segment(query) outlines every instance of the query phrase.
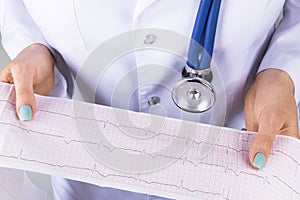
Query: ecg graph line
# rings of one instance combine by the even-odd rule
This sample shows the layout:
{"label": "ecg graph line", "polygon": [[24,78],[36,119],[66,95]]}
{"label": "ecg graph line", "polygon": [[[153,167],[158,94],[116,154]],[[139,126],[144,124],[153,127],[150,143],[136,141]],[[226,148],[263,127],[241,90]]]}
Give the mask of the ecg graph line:
{"label": "ecg graph line", "polygon": [[[232,168],[231,168],[227,166],[215,164],[204,162],[198,162],[198,164],[196,164],[192,161],[188,160],[185,156],[184,160],[183,158],[178,158],[172,157],[172,159],[174,159],[184,161],[183,164],[187,162],[191,164],[195,167],[197,167],[201,164],[202,165],[206,165],[214,167],[222,168],[224,169],[224,173],[227,174],[227,171],[231,171],[236,177],[238,177],[242,174],[243,174],[256,177],[271,185],[271,184],[267,179],[267,177],[247,172],[242,170],[238,172]],[[100,175],[105,178],[111,176],[116,176],[113,174],[107,175],[107,176],[94,169],[77,167],[67,165],[51,164],[53,163],[43,162],[31,159],[26,159],[21,157],[22,151],[22,149],[18,157],[1,155],[0,156],[5,157],[13,158],[16,159],[20,159],[24,161],[28,161],[35,162],[41,164],[45,164],[49,166],[55,167],[59,167],[64,168],[64,167],[69,168],[80,170],[85,170],[93,172],[95,171]],[[293,188],[279,178],[278,176],[273,175],[271,176],[275,177],[281,182],[296,193],[300,197],[300,193],[298,192]],[[160,184],[159,182],[147,182],[146,180],[138,179],[134,178],[136,177],[128,176],[123,176],[121,177],[125,177],[150,184]],[[9,124],[4,124],[6,125],[10,125],[16,128],[20,128],[24,131],[29,131],[26,129],[22,129],[22,128],[15,125]],[[201,192],[198,190],[191,190],[187,188],[183,188],[183,189],[187,190],[191,192]],[[172,185],[168,184],[171,186],[179,188],[178,189],[182,188],[181,186],[176,185]],[[287,155],[283,152],[279,150],[278,152],[284,154],[282,155]],[[220,145],[219,147],[225,147],[224,145]],[[290,158],[292,157],[290,156],[286,156]],[[163,185],[169,185],[167,184],[161,184]],[[217,195],[217,192],[213,194]],[[158,155],[161,156],[165,156],[163,155]],[[65,144],[69,144],[71,143],[67,143]],[[238,152],[240,151],[235,150]],[[120,175],[117,176],[120,177]]]}
{"label": "ecg graph line", "polygon": [[[37,113],[42,112],[51,114],[56,115],[58,115],[70,118],[74,120],[83,120],[94,121],[100,124],[103,124],[104,129],[108,124],[115,127],[115,128],[119,129],[122,133],[126,134],[126,132],[121,128],[126,128],[133,129],[141,131],[151,133],[148,135],[152,135],[154,136],[146,137],[134,137],[135,139],[146,140],[150,138],[150,137],[157,136],[157,132],[152,130],[138,127],[129,126],[112,123],[110,121],[106,120],[100,120],[93,118],[84,117],[78,116],[76,117],[70,114],[68,114],[60,112],[55,112],[48,110],[43,109],[39,109],[35,112]],[[5,102],[13,106],[16,106],[15,103],[11,102],[10,101],[1,99],[0,102]],[[170,137],[173,135],[165,134],[165,135]],[[144,134],[147,135],[147,133]],[[163,134],[162,132],[161,134]]]}
{"label": "ecg graph line", "polygon": [[[174,187],[178,189],[183,189],[189,192],[194,193],[201,193],[217,195],[222,195],[218,193],[208,192],[209,191],[196,190],[192,190],[188,188],[183,186],[183,184],[179,186],[174,184],[163,183],[161,182],[149,181],[139,178],[133,176],[129,176],[118,174],[119,175],[113,174],[104,174],[97,170],[97,164],[95,164],[93,168],[86,168],[73,166],[67,165],[54,164],[47,162],[31,159],[22,158],[21,156],[22,152],[22,150],[21,150],[18,156],[13,156],[1,155],[0,153],[0,157],[3,157],[11,159],[21,160],[25,162],[32,162],[34,163],[47,165],[51,167],[60,168],[69,168],[82,171],[88,171],[92,173],[96,173],[102,177],[103,178],[115,177],[124,178],[130,179],[136,181],[143,182],[149,185],[154,184],[162,185],[172,187]],[[181,184],[182,183],[185,181],[181,180]]]}
{"label": "ecg graph line", "polygon": [[[124,132],[120,127],[126,128],[143,130],[148,131],[148,129],[144,129],[136,127],[128,126],[127,126],[116,124],[107,120],[101,120],[89,118],[78,117],[74,117],[71,115],[63,113],[56,113],[52,111],[44,110],[39,109],[41,110],[37,110],[37,112],[42,112],[63,116],[68,117],[74,119],[84,119],[93,121],[97,121],[98,123],[102,123],[104,124],[103,128],[106,128],[108,124],[118,129],[119,131],[124,133]],[[198,142],[195,140],[188,137],[184,137],[176,135],[171,135],[164,132],[156,132],[150,131],[148,132],[156,133],[155,135],[156,137],[163,136],[169,137],[173,139],[179,139],[185,141],[187,142],[185,143],[193,143],[197,145],[201,145],[202,144],[214,146],[219,144],[211,143],[210,143],[206,141],[202,141]],[[52,136],[55,137],[64,138],[66,143],[76,142],[80,142],[82,141],[74,140],[67,141],[64,136],[60,136],[44,133],[41,134]],[[223,145],[221,145],[227,148],[235,151],[239,153],[240,152],[248,152],[248,150],[246,149],[242,149],[238,150],[235,148],[229,146]],[[15,125],[11,123],[6,123],[12,126],[13,126],[17,127],[15,128],[26,129],[19,126]],[[85,141],[85,143],[93,144],[97,144],[97,143],[92,142],[88,141]],[[37,132],[33,130],[25,130],[30,131],[38,134],[42,132]],[[7,102],[12,105],[14,105],[13,103],[6,101]],[[239,132],[238,134],[244,134]],[[98,145],[98,149],[100,145],[98,143]],[[5,124],[4,122],[1,123]],[[111,148],[110,151],[112,151]]]}
{"label": "ecg graph line", "polygon": [[[98,149],[101,149],[101,147],[106,149],[110,152],[112,152],[118,149],[126,151],[132,151],[132,152],[141,154],[145,155],[145,154],[154,159],[158,157],[170,158],[174,160],[181,161],[184,163],[186,162],[191,164],[195,167],[199,167],[199,164],[203,164],[202,161],[198,161],[198,163],[196,163],[190,160],[183,156],[177,157],[170,156],[166,155],[159,155],[161,154],[154,155],[151,153],[149,153],[144,150],[128,149],[129,148],[117,147],[111,148],[108,146],[94,142],[77,140],[71,140],[67,141],[64,136],[55,135],[42,132],[35,131],[10,123],[0,122],[0,124],[16,128],[26,132],[29,134],[30,133],[57,138],[58,138],[63,140],[65,144],[78,143],[80,144],[85,143],[93,144],[98,146]],[[205,144],[212,145],[213,145],[218,148],[225,148],[227,152],[229,149],[238,153],[243,152],[248,152],[248,150],[240,150],[236,149],[236,148],[218,144],[214,144],[203,141],[199,142],[193,142],[197,145]]]}
{"label": "ecg graph line", "polygon": [[[35,112],[41,112],[62,116],[73,119],[74,120],[82,119],[91,121],[95,121],[99,123],[99,124],[103,123],[103,128],[106,128],[108,124],[118,129],[120,132],[125,133],[122,129],[122,127],[125,128],[141,130],[152,133],[154,135],[153,137],[165,136],[170,138],[183,140],[187,142],[188,143],[193,143],[198,145],[202,144],[211,145],[213,146],[217,144],[207,142],[205,141],[198,142],[195,140],[188,137],[184,137],[176,135],[171,135],[161,131],[157,132],[150,130],[137,127],[121,125],[120,124],[116,124],[110,121],[106,120],[101,120],[92,118],[80,117],[75,117],[69,114],[59,112],[55,112],[43,109],[40,109]],[[238,150],[232,147],[229,146],[225,146],[229,149],[231,149],[237,152],[248,152],[248,150],[246,149],[242,149]],[[0,102],[3,101],[15,106],[15,104],[6,100],[0,100]],[[136,139],[140,139],[144,140],[150,138],[133,138]],[[86,141],[86,143],[92,144],[96,143]],[[238,132],[239,135],[243,135],[245,133]],[[69,141],[65,140],[66,144],[67,143]],[[34,133],[36,131],[30,130]],[[77,140],[73,141],[76,142],[76,141]],[[72,142],[71,140],[70,143]]]}
{"label": "ecg graph line", "polygon": [[[63,140],[65,144],[77,143],[81,144],[85,143],[89,144],[96,145],[98,149],[104,148],[108,150],[110,152],[112,152],[116,150],[122,150],[130,152],[137,153],[145,155],[145,154],[152,158],[152,159],[156,159],[157,157],[170,158],[177,161],[182,161],[184,165],[185,162],[189,163],[195,167],[197,167],[201,164],[205,164],[201,161],[195,162],[191,160],[189,160],[186,156],[172,157],[174,156],[162,155],[160,154],[154,155],[151,153],[149,153],[144,150],[139,150],[120,147],[117,147],[111,148],[107,146],[102,143],[101,144],[96,142],[77,140],[68,140],[63,136],[51,134],[39,131],[35,131],[28,128],[28,129],[11,123],[1,122],[0,123],[0,124],[13,127],[19,129],[28,133],[39,134],[37,135],[47,136],[55,138],[62,139]],[[237,149],[233,147],[220,144],[215,144],[209,143],[205,141],[198,142],[194,140],[190,141],[196,145],[200,145],[204,144],[209,145],[213,145],[218,148],[224,148],[227,154],[229,150],[233,151],[237,153],[241,153],[242,152],[247,153],[250,151],[243,149]],[[284,152],[280,150],[276,150],[274,151],[278,153],[282,154],[290,159],[298,166],[300,166],[300,164],[296,159]],[[216,165],[214,166],[222,167],[225,169],[227,168],[222,165]],[[276,156],[275,152],[270,154]],[[234,172],[236,176],[238,172]],[[259,177],[262,178],[264,177]]]}
{"label": "ecg graph line", "polygon": [[[1,155],[0,153],[0,157],[3,157],[12,159],[21,160],[26,162],[30,162],[47,165],[51,167],[60,168],[69,168],[82,171],[88,171],[92,173],[96,173],[102,177],[102,178],[117,177],[125,178],[145,183],[149,185],[153,185],[154,184],[166,186],[171,187],[173,187],[177,189],[182,189],[187,191],[191,193],[202,193],[212,195],[219,196],[223,195],[220,193],[212,192],[201,190],[195,189],[191,189],[187,187],[183,186],[185,181],[181,179],[180,184],[180,185],[165,183],[154,181],[148,181],[144,179],[137,177],[125,175],[117,174],[119,175],[113,174],[104,174],[97,170],[97,163],[96,165],[95,163],[93,168],[86,168],[67,165],[54,164],[47,162],[31,159],[23,158],[22,155],[22,151],[24,150],[21,150],[18,156],[13,156]],[[243,174],[248,175],[252,175],[245,172],[241,172],[241,173],[235,175],[239,176]],[[233,172],[234,172],[234,170],[229,168],[227,169]],[[264,177],[258,177],[260,178],[264,179]],[[270,184],[271,186],[271,183],[267,183]]]}
{"label": "ecg graph line", "polygon": [[[65,168],[69,168],[79,170],[90,171],[93,175],[93,173],[97,173],[99,175],[103,178],[114,177],[118,177],[131,179],[136,181],[143,182],[149,185],[154,184],[162,185],[170,187],[174,187],[178,189],[182,189],[192,193],[201,193],[218,196],[222,196],[222,194],[220,193],[212,192],[201,190],[194,189],[194,190],[191,189],[183,186],[184,180],[180,180],[181,185],[176,185],[172,184],[164,183],[153,181],[148,181],[137,177],[122,175],[110,174],[106,174],[106,175],[97,170],[97,163],[96,165],[95,163],[93,168],[85,168],[67,165],[54,164],[47,162],[38,161],[38,160],[22,158],[22,154],[23,150],[21,150],[18,156],[13,156],[1,155],[0,153],[0,157],[3,157],[7,158],[20,160],[28,162],[33,162],[35,163],[47,165],[53,167]],[[244,172],[241,172],[237,174],[233,169],[229,168],[227,169],[231,171],[237,176],[239,176],[244,173],[246,175],[253,175],[260,178],[264,179],[270,186],[272,184],[271,183],[267,181],[265,177],[257,176],[257,175]],[[271,175],[275,178],[282,183],[287,187],[294,192],[300,197],[300,193],[290,186],[285,182],[278,177],[279,176]],[[230,198],[225,198],[228,199]]]}

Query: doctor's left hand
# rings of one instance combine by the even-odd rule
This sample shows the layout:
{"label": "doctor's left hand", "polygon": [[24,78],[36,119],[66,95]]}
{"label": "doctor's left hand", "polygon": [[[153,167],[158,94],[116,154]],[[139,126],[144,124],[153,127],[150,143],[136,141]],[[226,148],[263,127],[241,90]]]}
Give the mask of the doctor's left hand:
{"label": "doctor's left hand", "polygon": [[51,92],[54,85],[54,59],[48,48],[41,44],[33,44],[22,51],[11,61],[6,65],[0,73],[0,81],[10,83],[15,85],[16,95],[16,111],[21,121],[31,120],[33,116],[36,111],[36,104],[34,94],[35,93],[43,95],[47,95]]}
{"label": "doctor's left hand", "polygon": [[294,96],[294,86],[293,82],[287,73],[283,71],[275,69],[270,69],[263,71],[258,74],[254,83],[247,92],[245,100],[245,111],[246,129],[250,131],[256,131],[258,132],[254,140],[251,145],[249,152],[249,158],[252,166],[257,169],[261,169],[263,168],[270,153],[276,134],[288,135],[299,138],[298,117],[297,112],[297,108]]}

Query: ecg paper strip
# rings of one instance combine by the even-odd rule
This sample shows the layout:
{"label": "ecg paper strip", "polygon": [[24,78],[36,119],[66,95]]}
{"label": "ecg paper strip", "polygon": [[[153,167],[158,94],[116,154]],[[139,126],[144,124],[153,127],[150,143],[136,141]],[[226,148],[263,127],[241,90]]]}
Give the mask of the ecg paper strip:
{"label": "ecg paper strip", "polygon": [[[74,115],[74,103],[70,100],[37,96],[37,111],[34,120],[29,122],[20,122],[17,118],[15,112],[15,96],[12,85],[0,83],[0,166],[22,169],[61,176],[102,186],[107,186],[132,191],[152,194],[175,199],[224,199],[228,200],[237,199],[300,199],[300,142],[293,138],[281,136],[276,138],[272,152],[267,164],[263,170],[257,171],[250,167],[248,159],[248,149],[255,135],[226,128],[220,128],[167,118],[154,117],[147,114],[126,111],[135,123],[132,127],[113,116],[123,116],[125,111],[114,108],[84,103],[77,103],[76,107],[83,116]],[[148,160],[144,167],[140,162],[133,163],[125,157],[117,158],[123,169],[102,162],[88,150],[88,145],[106,153],[113,163],[117,151],[126,155],[145,156]],[[107,141],[84,141],[79,133],[78,124],[85,126],[86,132],[90,132],[92,121],[96,122]],[[172,152],[163,151],[165,146],[172,145],[175,139],[179,145],[188,145],[185,151],[179,156],[172,157]],[[177,135],[180,128],[187,132],[192,130],[188,127],[196,127],[193,138],[187,138]],[[163,122],[159,128],[149,129],[147,125],[153,118]],[[156,159],[163,161],[172,161],[154,170],[146,168],[152,164],[155,169]],[[207,138],[212,131],[219,134],[218,140],[212,143],[208,142]],[[86,116],[86,110],[92,108],[94,112],[94,119]],[[146,171],[137,173],[129,171],[132,166]],[[206,155],[201,155],[200,150],[208,147],[210,151]],[[130,134],[130,130],[139,133],[139,137]],[[109,141],[113,148],[105,144]],[[161,152],[166,154],[155,154],[155,152]],[[83,120],[81,124],[78,119]]]}

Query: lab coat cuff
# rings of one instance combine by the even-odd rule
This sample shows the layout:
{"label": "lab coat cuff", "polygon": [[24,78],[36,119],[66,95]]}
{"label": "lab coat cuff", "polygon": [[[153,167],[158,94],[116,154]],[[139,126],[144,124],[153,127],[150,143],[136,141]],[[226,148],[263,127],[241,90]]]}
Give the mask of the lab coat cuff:
{"label": "lab coat cuff", "polygon": [[277,69],[285,71],[290,77],[292,80],[294,84],[295,89],[294,94],[297,104],[299,104],[300,102],[300,59],[295,59],[295,58],[288,55],[281,55],[276,59],[268,58],[264,58],[259,68],[257,73],[259,73],[264,70],[269,69]]}
{"label": "lab coat cuff", "polygon": [[17,41],[15,39],[14,42],[8,43],[4,40],[3,41],[3,46],[7,53],[10,58],[13,59],[22,51],[28,47],[34,44],[41,44],[45,46],[50,52],[53,56],[54,54],[54,52],[52,48],[43,40],[35,40],[25,39],[23,38]]}

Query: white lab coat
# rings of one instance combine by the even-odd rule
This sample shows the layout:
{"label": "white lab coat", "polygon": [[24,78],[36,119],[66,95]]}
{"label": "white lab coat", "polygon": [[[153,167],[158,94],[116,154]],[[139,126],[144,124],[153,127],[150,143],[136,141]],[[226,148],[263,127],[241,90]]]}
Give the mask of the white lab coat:
{"label": "white lab coat", "polygon": [[[191,34],[198,7],[200,1],[174,0],[133,0],[121,1],[87,0],[83,1],[75,0],[53,0],[49,1],[33,0],[0,0],[0,25],[4,48],[12,59],[23,49],[33,43],[41,43],[47,46],[57,58],[57,67],[65,76],[65,80],[56,69],[56,87],[51,95],[66,97],[67,85],[70,92],[70,85],[93,50],[113,37],[128,31],[146,28],[143,34],[136,36],[132,42],[133,46],[146,41],[150,38],[150,45],[154,45],[164,38],[157,29],[172,31],[188,38]],[[243,96],[246,89],[252,82],[256,73],[269,68],[275,68],[284,70],[290,75],[295,84],[295,97],[298,104],[300,99],[300,0],[227,0],[222,2],[215,42],[213,61],[222,78],[225,91],[223,95],[218,97],[226,104],[226,116],[224,125],[239,129],[244,127],[243,108]],[[83,73],[80,77],[86,81],[87,87],[97,83],[96,98],[96,103],[145,112],[161,113],[161,107],[167,116],[181,118],[181,110],[173,104],[169,89],[166,84],[173,84],[180,79],[180,73],[184,64],[187,53],[187,48],[181,48],[178,56],[163,50],[144,50],[128,53],[113,61],[101,76],[100,80],[91,78],[91,72]],[[55,184],[57,193],[63,199],[69,199],[79,191],[83,194],[90,194],[89,199],[95,199],[106,192],[117,194],[123,199],[128,195],[128,199],[135,199],[127,193],[119,193],[113,190],[94,190],[89,186],[56,178]],[[196,121],[210,123],[212,113],[208,112],[201,115],[195,115]],[[284,7],[284,17],[278,28],[274,33],[274,23]],[[148,104],[149,99],[154,96],[160,99],[159,108]],[[109,46],[109,51],[116,51],[120,46]],[[162,66],[160,71],[150,67],[154,64]],[[176,73],[170,77],[170,70]],[[136,199],[143,198],[137,194]],[[74,86],[73,91],[79,89]],[[121,198],[116,196],[112,199]]]}

